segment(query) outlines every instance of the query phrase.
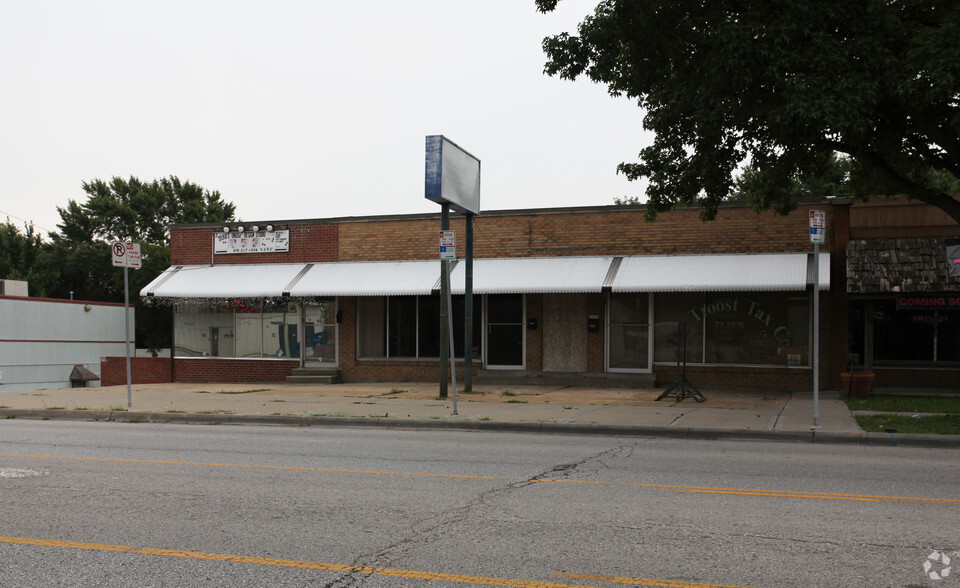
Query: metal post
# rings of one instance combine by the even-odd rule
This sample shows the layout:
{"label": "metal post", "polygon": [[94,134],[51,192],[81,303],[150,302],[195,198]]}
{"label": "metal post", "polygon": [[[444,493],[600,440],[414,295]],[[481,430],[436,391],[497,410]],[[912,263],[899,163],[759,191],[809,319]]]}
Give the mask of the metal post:
{"label": "metal post", "polygon": [[819,295],[819,243],[814,243],[814,261],[813,265],[814,271],[813,312],[813,423],[814,427],[819,426],[819,334],[820,330],[819,325]]}
{"label": "metal post", "polygon": [[[452,321],[448,317],[449,350],[450,362],[450,377],[452,390],[453,404],[453,408],[452,415],[458,415],[457,404],[456,375],[455,368],[455,348],[454,331]],[[448,308],[452,308],[452,295],[450,283],[449,261],[444,260],[444,265],[447,266],[446,276],[447,284],[446,290],[447,304]]]}
{"label": "metal post", "polygon": [[466,220],[465,237],[466,243],[465,266],[464,330],[464,391],[468,393],[472,391],[473,311],[473,228],[474,214],[466,213]]}
{"label": "metal post", "polygon": [[129,303],[129,297],[128,274],[129,270],[125,260],[124,271],[124,285],[125,301],[124,305],[125,313],[125,337],[126,359],[126,374],[127,396],[127,406],[129,409],[132,405],[131,382],[130,336]]}
{"label": "metal post", "polygon": [[[449,310],[447,298],[449,283],[449,267],[447,261],[441,261],[441,270],[440,318],[441,322],[440,345],[440,375],[439,398],[448,398],[447,376],[450,340],[448,332],[449,318]],[[441,230],[449,230],[449,205],[445,203],[441,205]]]}

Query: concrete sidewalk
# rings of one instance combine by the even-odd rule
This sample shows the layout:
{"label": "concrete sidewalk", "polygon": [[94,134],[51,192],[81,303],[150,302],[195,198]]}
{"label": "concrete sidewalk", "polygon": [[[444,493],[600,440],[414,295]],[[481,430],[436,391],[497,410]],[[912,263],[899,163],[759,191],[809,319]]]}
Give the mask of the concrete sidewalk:
{"label": "concrete sidewalk", "polygon": [[475,385],[473,394],[458,393],[455,415],[453,398],[438,399],[438,383],[395,382],[324,385],[258,383],[236,384],[156,384],[131,386],[131,407],[127,407],[127,386],[6,392],[0,385],[0,415],[9,418],[25,418],[154,422],[235,423],[445,428],[682,437],[687,438],[746,438],[801,441],[960,446],[960,441],[946,436],[897,436],[863,432],[836,391],[821,392],[819,400],[819,427],[813,427],[813,393],[797,393],[702,389],[706,402],[668,398],[656,402],[661,389],[602,388],[555,385]]}

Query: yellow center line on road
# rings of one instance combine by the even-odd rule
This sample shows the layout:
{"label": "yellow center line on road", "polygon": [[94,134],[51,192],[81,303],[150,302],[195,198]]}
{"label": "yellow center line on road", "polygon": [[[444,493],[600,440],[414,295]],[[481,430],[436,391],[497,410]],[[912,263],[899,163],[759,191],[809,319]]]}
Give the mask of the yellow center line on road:
{"label": "yellow center line on road", "polygon": [[[663,489],[686,493],[718,494],[846,501],[934,504],[960,506],[960,499],[852,494],[766,489],[751,489],[662,484],[535,478],[528,481],[535,483],[574,484],[604,486],[626,486],[631,487]],[[0,454],[0,457],[22,458],[144,464],[257,469],[374,475],[486,480],[500,480],[505,478],[497,476],[490,476],[361,470],[242,464],[229,464],[197,462],[82,457],[9,454]]]}
{"label": "yellow center line on road", "polygon": [[686,493],[726,494],[748,496],[764,496],[829,500],[839,500],[873,502],[918,503],[947,504],[960,506],[960,499],[872,495],[779,490],[729,488],[658,484],[631,483],[625,482],[605,482],[552,479],[535,479],[533,482],[568,484],[616,485],[668,489]]}
{"label": "yellow center line on road", "polygon": [[242,464],[231,464],[196,462],[127,459],[60,456],[0,454],[0,457],[34,458],[39,459],[70,460],[105,462],[195,466],[234,468],[263,469],[317,472],[404,476],[450,478],[473,479],[496,480],[501,478],[494,476],[481,476],[452,474],[376,471],[323,468]]}
{"label": "yellow center line on road", "polygon": [[[374,567],[294,560],[168,549],[18,537],[0,536],[0,543],[21,545],[123,553],[212,561],[282,567],[355,574],[488,586],[498,586],[514,588],[601,588],[596,586],[466,575],[391,568]],[[702,588],[717,587],[721,585],[632,578],[633,582],[618,582],[644,586],[679,588]],[[553,575],[593,581],[616,582],[615,576],[592,576],[554,573]]]}
{"label": "yellow center line on road", "polygon": [[556,572],[553,576],[578,580],[591,581],[598,581],[610,583],[625,584],[636,586],[644,586],[660,588],[748,588],[743,586],[727,585],[725,584],[701,583],[629,577],[583,574]]}

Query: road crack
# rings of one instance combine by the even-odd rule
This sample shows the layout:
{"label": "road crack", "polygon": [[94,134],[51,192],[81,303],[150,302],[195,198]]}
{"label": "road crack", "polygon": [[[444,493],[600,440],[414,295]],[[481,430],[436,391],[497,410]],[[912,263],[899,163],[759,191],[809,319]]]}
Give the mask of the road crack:
{"label": "road crack", "polygon": [[[607,461],[631,456],[635,446],[634,442],[618,446],[583,458],[578,461],[558,464],[526,479],[513,482],[489,489],[478,494],[467,503],[459,507],[439,513],[434,522],[420,529],[413,530],[411,534],[373,553],[358,555],[351,564],[352,569],[328,583],[324,584],[324,588],[350,588],[363,585],[367,578],[372,577],[374,568],[388,567],[388,563],[401,557],[408,551],[422,542],[433,541],[443,536],[448,528],[468,520],[474,513],[488,507],[494,502],[502,499],[513,492],[546,481],[566,479],[577,473],[589,472],[591,477],[602,469],[607,468]],[[596,463],[592,469],[584,469],[585,464]]]}

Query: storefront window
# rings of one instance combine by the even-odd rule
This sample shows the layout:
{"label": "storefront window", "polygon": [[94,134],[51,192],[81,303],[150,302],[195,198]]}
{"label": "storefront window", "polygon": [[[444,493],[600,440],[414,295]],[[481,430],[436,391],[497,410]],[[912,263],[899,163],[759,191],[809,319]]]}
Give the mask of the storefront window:
{"label": "storefront window", "polygon": [[[363,358],[438,358],[440,354],[440,295],[422,296],[366,297],[358,300],[359,328],[359,356]],[[455,296],[450,314],[454,325],[454,344],[457,357],[463,357],[464,321],[464,296]],[[479,307],[475,301],[473,339],[478,350],[481,333]]]}
{"label": "storefront window", "polygon": [[687,341],[686,359],[688,363],[761,365],[809,365],[809,297],[805,294],[748,292],[686,293],[656,295],[655,362],[676,362],[682,350],[678,351],[679,329],[685,324]]}
{"label": "storefront window", "polygon": [[207,304],[196,304],[184,303],[176,306],[174,313],[174,354],[183,357],[242,357],[249,358],[272,357],[300,357],[299,330],[300,314],[298,305],[279,302],[238,300],[230,302]]}
{"label": "storefront window", "polygon": [[879,361],[926,362],[955,362],[960,360],[960,312],[945,310],[918,310],[898,309],[895,300],[876,300],[874,304],[873,318],[874,334],[873,340],[874,358]]}

